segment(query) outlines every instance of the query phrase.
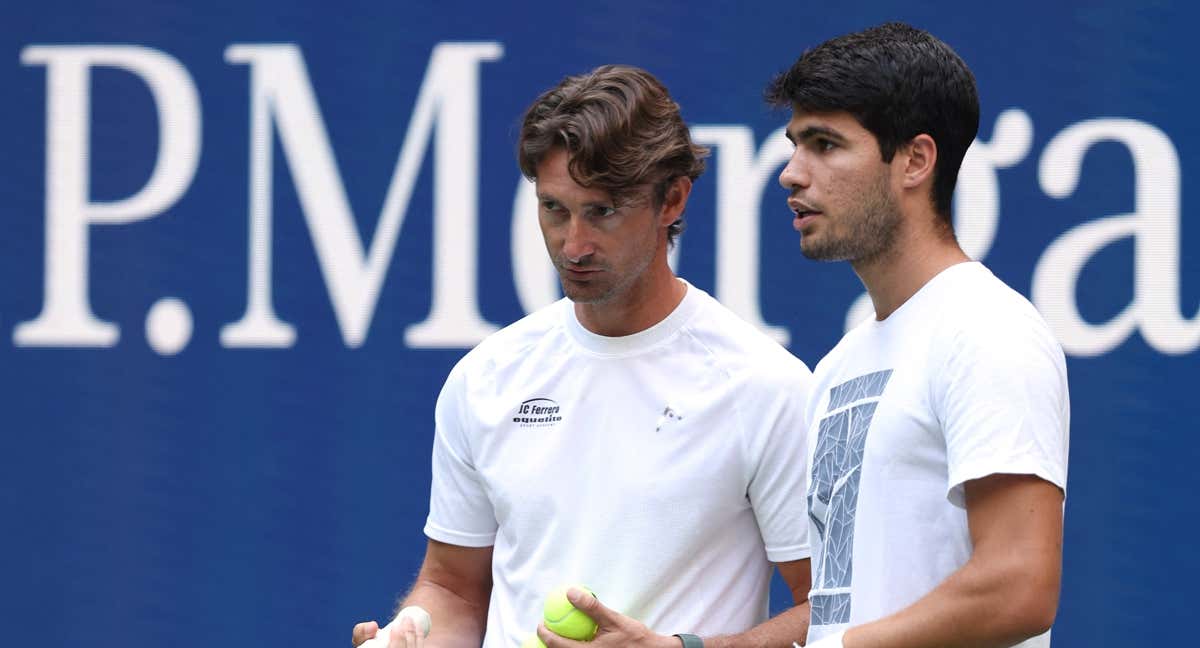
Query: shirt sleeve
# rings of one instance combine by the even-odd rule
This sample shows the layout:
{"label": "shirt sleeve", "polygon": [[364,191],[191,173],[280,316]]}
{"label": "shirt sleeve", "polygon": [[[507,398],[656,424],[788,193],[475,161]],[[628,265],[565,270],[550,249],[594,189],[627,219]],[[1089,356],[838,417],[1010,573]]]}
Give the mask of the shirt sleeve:
{"label": "shirt sleeve", "polygon": [[432,455],[432,474],[429,515],[424,530],[427,537],[445,543],[469,547],[493,546],[498,525],[483,481],[472,460],[468,431],[471,423],[464,404],[466,387],[461,362],[450,374],[439,395],[435,409],[435,436]]}
{"label": "shirt sleeve", "polygon": [[1008,316],[973,317],[969,325],[960,327],[951,335],[942,370],[935,379],[933,396],[946,438],[948,467],[947,497],[956,506],[965,506],[964,482],[996,474],[1031,474],[1066,490],[1069,414],[1069,400],[1065,362],[1062,349],[1032,306]]}
{"label": "shirt sleeve", "polygon": [[743,401],[743,418],[747,423],[746,451],[751,472],[747,491],[764,543],[768,559],[776,563],[810,558],[806,498],[806,434],[805,407],[812,381],[811,372],[797,360],[772,371],[768,383],[755,385]]}

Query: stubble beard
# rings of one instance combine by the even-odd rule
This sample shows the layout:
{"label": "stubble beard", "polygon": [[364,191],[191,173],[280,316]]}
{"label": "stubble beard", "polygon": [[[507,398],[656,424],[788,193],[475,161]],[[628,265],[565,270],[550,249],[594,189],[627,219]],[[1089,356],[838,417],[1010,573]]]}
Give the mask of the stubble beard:
{"label": "stubble beard", "polygon": [[[646,274],[658,252],[658,237],[660,233],[656,224],[658,213],[654,211],[655,218],[647,222],[648,230],[643,234],[655,243],[644,250],[640,257],[630,259],[631,264],[625,272],[617,273],[611,259],[591,262],[581,265],[572,264],[561,254],[551,253],[551,261],[559,272],[560,282],[564,296],[577,304],[602,305],[619,299],[629,291],[630,287]],[[583,269],[595,267],[601,268],[600,277],[585,283],[573,282],[567,278],[564,269],[573,267]]]}
{"label": "stubble beard", "polygon": [[[601,265],[601,277],[584,283],[574,282],[566,278],[565,274],[560,269],[560,282],[564,295],[574,303],[600,305],[616,300],[626,293],[635,282],[645,274],[653,260],[656,250],[652,249],[627,273],[614,275],[612,266]],[[562,258],[555,259],[555,265],[559,268],[571,267]]]}
{"label": "stubble beard", "polygon": [[564,295],[573,302],[584,304],[602,303],[611,298],[615,286],[612,282],[604,281],[590,281],[584,284],[571,281],[560,274],[560,282]]}
{"label": "stubble beard", "polygon": [[[900,223],[899,211],[895,198],[889,191],[886,174],[881,174],[877,182],[858,203],[855,209],[841,216],[838,223],[828,222],[826,238],[818,238],[801,236],[801,252],[809,259],[820,261],[836,261],[869,262],[891,249],[897,237]],[[838,226],[849,233],[839,237],[834,235],[834,226]]]}

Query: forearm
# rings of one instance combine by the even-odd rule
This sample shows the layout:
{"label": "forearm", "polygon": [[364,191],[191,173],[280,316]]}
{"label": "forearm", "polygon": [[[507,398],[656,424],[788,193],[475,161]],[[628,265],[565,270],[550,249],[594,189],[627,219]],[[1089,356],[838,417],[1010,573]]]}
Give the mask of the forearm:
{"label": "forearm", "polygon": [[432,628],[426,643],[429,648],[477,648],[481,645],[486,628],[487,608],[487,598],[475,593],[464,594],[453,590],[432,580],[424,579],[419,576],[410,593],[400,604],[399,608],[415,605],[422,607],[431,615]]}
{"label": "forearm", "polygon": [[873,622],[850,628],[843,637],[844,648],[927,648],[933,646],[945,648],[1001,648],[1013,645],[1047,630],[1052,623],[1057,603],[1058,581],[1056,575],[1032,574],[1018,567],[1007,570],[998,565],[982,566],[970,562],[921,599],[896,613]]}
{"label": "forearm", "polygon": [[810,606],[807,600],[741,634],[703,638],[705,648],[792,648],[793,642],[804,645],[810,620]]}
{"label": "forearm", "polygon": [[971,558],[928,594],[897,613],[871,623],[848,629],[843,638],[844,648],[927,648],[933,646],[948,648],[997,648],[1010,646],[1047,631],[1053,623],[1058,603],[1061,573],[1062,541],[1062,492],[1056,486],[1031,475],[994,475],[966,483],[966,503],[973,549]]}

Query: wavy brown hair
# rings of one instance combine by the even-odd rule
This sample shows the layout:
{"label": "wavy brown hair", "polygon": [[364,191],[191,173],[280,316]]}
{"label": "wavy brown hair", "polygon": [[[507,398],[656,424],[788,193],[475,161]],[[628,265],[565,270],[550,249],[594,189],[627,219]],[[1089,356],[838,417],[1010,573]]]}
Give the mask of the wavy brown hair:
{"label": "wavy brown hair", "polygon": [[[522,174],[535,181],[537,166],[553,149],[564,148],[569,155],[568,172],[580,186],[606,190],[618,205],[637,201],[643,197],[648,185],[655,210],[665,202],[667,188],[674,179],[684,176],[694,180],[704,172],[708,149],[693,143],[678,106],[661,82],[644,70],[632,66],[606,65],[584,74],[564,78],[558,85],[539,96],[525,113],[518,143],[518,161]],[[668,239],[671,244],[684,229],[683,217],[668,227]]]}

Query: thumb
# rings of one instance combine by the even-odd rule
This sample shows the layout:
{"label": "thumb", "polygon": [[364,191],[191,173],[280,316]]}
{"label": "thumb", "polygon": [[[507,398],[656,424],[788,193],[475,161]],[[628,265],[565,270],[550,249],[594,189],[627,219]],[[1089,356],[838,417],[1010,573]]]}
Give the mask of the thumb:
{"label": "thumb", "polygon": [[379,627],[375,621],[369,621],[356,624],[353,630],[352,637],[352,643],[357,646],[372,638],[377,634]]}
{"label": "thumb", "polygon": [[566,593],[567,599],[571,604],[591,618],[599,625],[612,625],[615,619],[615,614],[608,608],[602,604],[594,594],[572,586]]}

